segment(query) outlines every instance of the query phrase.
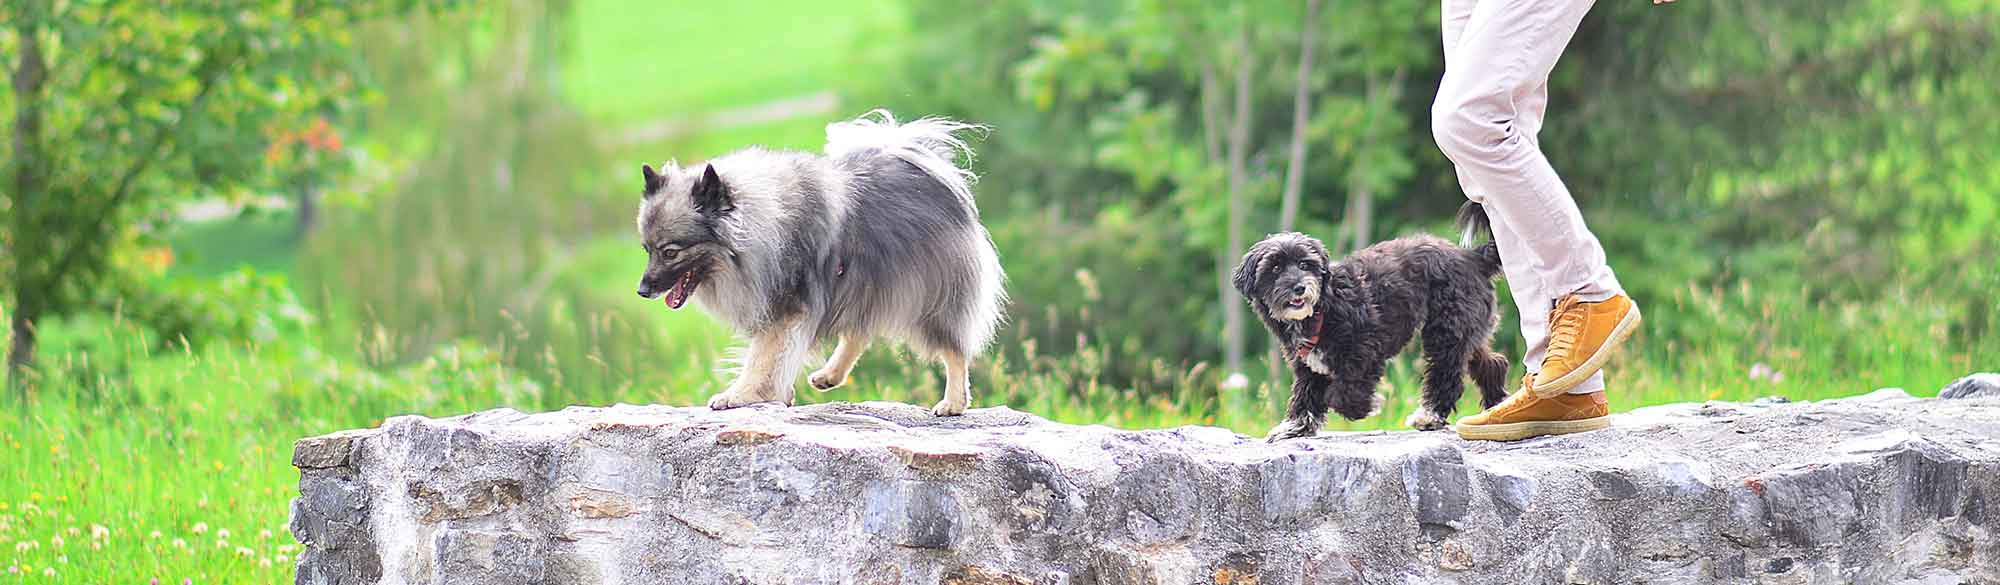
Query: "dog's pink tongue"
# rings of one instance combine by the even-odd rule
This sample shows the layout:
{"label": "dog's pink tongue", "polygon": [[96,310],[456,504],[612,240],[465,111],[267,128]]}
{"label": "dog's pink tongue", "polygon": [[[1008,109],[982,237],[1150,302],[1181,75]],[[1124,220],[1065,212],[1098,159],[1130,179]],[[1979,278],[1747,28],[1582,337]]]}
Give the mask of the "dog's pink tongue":
{"label": "dog's pink tongue", "polygon": [[675,284],[664,297],[665,304],[671,309],[678,310],[684,305],[687,299],[687,290],[690,279],[690,275],[684,275],[681,279],[677,280]]}

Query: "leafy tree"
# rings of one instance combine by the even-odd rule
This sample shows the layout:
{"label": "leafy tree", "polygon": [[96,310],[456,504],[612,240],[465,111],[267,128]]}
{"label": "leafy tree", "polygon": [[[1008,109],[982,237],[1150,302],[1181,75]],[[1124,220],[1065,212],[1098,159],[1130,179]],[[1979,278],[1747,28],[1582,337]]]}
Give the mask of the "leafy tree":
{"label": "leafy tree", "polygon": [[1938,296],[1953,316],[1955,338],[1968,344],[1989,335],[1997,318],[1991,293],[2000,282],[1994,259],[2000,251],[2000,129],[2000,52],[1995,52],[2000,6],[1983,1],[1836,0],[1811,3],[1681,3],[1665,18],[1640,6],[1600,6],[1553,84],[1570,115],[1550,117],[1552,158],[1569,163],[1588,207],[1642,215],[1691,228],[1700,236],[1682,247],[1645,229],[1605,231],[1611,251],[1640,251],[1632,264],[1673,270],[1632,280],[1658,298],[1687,283],[1750,278],[1773,285],[1802,287],[1818,298],[1879,300],[1898,283],[1913,283]]}
{"label": "leafy tree", "polygon": [[[906,74],[885,81],[886,99],[905,110],[948,113],[996,126],[982,150],[982,205],[1010,271],[1016,330],[1034,338],[1046,355],[1087,333],[1140,356],[1232,362],[1228,317],[1241,303],[1217,294],[1216,269],[1257,234],[1289,226],[1324,237],[1337,253],[1407,231],[1440,228],[1464,196],[1426,129],[1441,62],[1436,0],[1318,1],[1260,2],[1010,0],[972,12],[937,3],[914,3]],[[1889,292],[1915,286],[1951,312],[1952,338],[1980,348],[2000,319],[1990,292],[2000,285],[2000,237],[2000,125],[2000,51],[1994,51],[2000,6],[1985,0],[1834,0],[1806,3],[1683,2],[1663,8],[1633,0],[1597,4],[1551,79],[1550,116],[1539,140],[1576,194],[1627,285],[1643,300],[1744,280],[1846,302],[1895,302]],[[1647,338],[1688,346],[1734,324],[1683,318],[1654,323]],[[1115,290],[1121,310],[1077,315],[1097,303],[1084,289]],[[1114,384],[1136,363],[1113,361],[1107,368]],[[1230,153],[1237,121],[1245,121],[1243,150]],[[1235,100],[1241,73],[1248,73],[1248,101]],[[1242,173],[1232,173],[1232,155],[1241,153]],[[1247,354],[1264,341],[1249,334]]]}
{"label": "leafy tree", "polygon": [[[1331,234],[1347,206],[1372,215],[1373,199],[1395,197],[1430,147],[1408,112],[1426,108],[1429,97],[1401,87],[1436,60],[1435,2],[1250,2],[1222,6],[1181,0],[1131,0],[1113,3],[1024,1],[994,3],[985,12],[916,5],[913,21],[921,24],[906,76],[890,80],[897,94],[925,96],[912,110],[950,113],[992,124],[997,128],[982,149],[986,178],[981,192],[990,223],[1022,225],[996,228],[1012,280],[1017,328],[1030,330],[1043,348],[1062,348],[1093,325],[1038,309],[1090,303],[1068,279],[1080,269],[1117,291],[1126,310],[1093,312],[1103,334],[1133,338],[1131,356],[1219,356],[1233,372],[1263,337],[1244,325],[1244,303],[1227,284],[1227,273],[1248,241],[1284,227]],[[1370,238],[1371,222],[1357,217],[1344,240]],[[1111,364],[1115,376],[1145,365],[1141,359]],[[1076,234],[1054,248],[1036,233]],[[1208,335],[1187,335],[1192,325]]]}
{"label": "leafy tree", "polygon": [[67,2],[21,0],[7,2],[0,12],[9,32],[0,42],[11,59],[12,92],[1,102],[12,115],[15,132],[7,154],[11,176],[1,200],[0,268],[9,275],[0,285],[10,297],[9,379],[18,384],[35,355],[37,321],[80,309],[99,299],[120,270],[120,251],[149,236],[144,226],[171,220],[171,203],[197,197],[241,198],[291,176],[303,159],[263,157],[276,132],[306,128],[317,117],[339,115],[354,101],[360,85],[351,56],[351,30],[360,20],[432,7],[443,0],[128,2]]}

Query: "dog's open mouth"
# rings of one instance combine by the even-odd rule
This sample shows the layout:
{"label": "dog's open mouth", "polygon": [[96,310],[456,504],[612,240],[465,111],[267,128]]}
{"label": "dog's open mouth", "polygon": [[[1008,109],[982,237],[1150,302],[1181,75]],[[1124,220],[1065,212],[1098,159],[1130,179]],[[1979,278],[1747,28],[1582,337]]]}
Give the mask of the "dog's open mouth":
{"label": "dog's open mouth", "polygon": [[1274,303],[1273,307],[1272,316],[1282,320],[1298,321],[1311,317],[1315,312],[1315,308],[1319,298],[1317,291],[1309,289],[1303,293],[1290,295],[1279,302]]}
{"label": "dog's open mouth", "polygon": [[696,277],[695,271],[691,270],[683,273],[673,286],[663,297],[665,304],[671,309],[677,310],[683,307],[687,300],[691,298],[700,283],[700,279]]}

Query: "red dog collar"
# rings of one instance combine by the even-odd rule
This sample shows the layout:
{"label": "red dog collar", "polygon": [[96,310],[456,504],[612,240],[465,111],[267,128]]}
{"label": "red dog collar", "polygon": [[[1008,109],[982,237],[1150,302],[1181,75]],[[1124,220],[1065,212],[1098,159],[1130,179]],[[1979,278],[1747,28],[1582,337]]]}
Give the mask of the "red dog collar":
{"label": "red dog collar", "polygon": [[1316,347],[1320,337],[1319,333],[1323,320],[1324,313],[1320,311],[1315,311],[1308,321],[1307,330],[1311,332],[1310,336],[1303,339],[1295,350],[1294,355],[1296,361],[1303,361]]}

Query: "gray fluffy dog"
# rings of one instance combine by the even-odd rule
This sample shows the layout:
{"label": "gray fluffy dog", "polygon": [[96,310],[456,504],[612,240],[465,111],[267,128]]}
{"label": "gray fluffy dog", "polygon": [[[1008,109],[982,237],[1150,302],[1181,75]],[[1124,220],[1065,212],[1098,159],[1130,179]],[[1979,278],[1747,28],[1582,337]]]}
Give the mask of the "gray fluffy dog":
{"label": "gray fluffy dog", "polygon": [[970,186],[974,176],[953,161],[973,155],[956,133],[981,127],[932,117],[901,124],[879,109],[856,120],[828,125],[825,154],[747,148],[685,170],[670,162],[658,171],[643,166],[644,194],[636,221],[649,261],[636,293],[678,309],[691,300],[749,337],[741,369],[728,389],[708,400],[711,408],[723,409],[761,402],[793,403],[795,378],[815,346],[837,338],[832,357],[808,378],[812,387],[824,391],[841,385],[868,344],[879,338],[902,341],[946,366],[945,396],[932,410],[938,416],[960,415],[970,404],[969,364],[989,343],[1003,315],[1003,273],[987,231],[979,221]]}

